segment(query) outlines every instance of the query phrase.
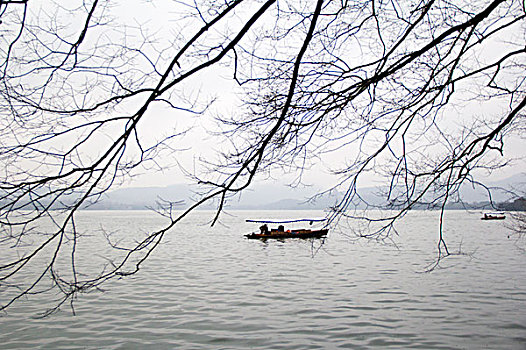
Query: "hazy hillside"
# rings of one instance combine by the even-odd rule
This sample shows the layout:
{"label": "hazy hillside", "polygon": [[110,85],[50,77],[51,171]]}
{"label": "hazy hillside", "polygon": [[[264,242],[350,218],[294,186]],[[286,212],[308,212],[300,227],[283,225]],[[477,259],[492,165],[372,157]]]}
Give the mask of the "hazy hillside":
{"label": "hazy hillside", "polygon": [[[526,174],[517,174],[513,176],[499,181],[489,183],[486,185],[490,186],[492,200],[498,202],[506,201],[514,196],[513,192],[519,194],[526,192]],[[462,197],[465,202],[475,202],[488,201],[489,199],[487,190],[482,186],[477,186],[465,185],[461,191]]]}
{"label": "hazy hillside", "polygon": [[107,193],[103,196],[102,200],[88,208],[90,209],[144,209],[155,206],[156,202],[161,200],[172,201],[182,201],[185,205],[193,196],[190,186],[183,184],[174,185],[163,187],[147,187],[125,188],[115,190]]}
{"label": "hazy hillside", "polygon": [[[231,209],[281,209],[285,210],[296,209],[324,209],[334,205],[341,196],[338,192],[318,198],[314,201],[308,201],[316,192],[316,188],[308,187],[302,187],[294,188],[272,184],[262,184],[244,192],[239,196],[229,200],[227,207]],[[164,187],[149,187],[127,188],[118,189],[107,193],[101,201],[91,206],[90,209],[144,209],[155,206],[160,199],[181,202],[182,208],[195,201],[195,192],[191,186],[183,184],[177,184]],[[492,199],[496,202],[508,201],[513,197],[509,190],[526,190],[526,174],[518,174],[507,179],[489,184],[492,188]],[[461,191],[465,203],[483,203],[488,201],[487,191],[481,186],[471,186],[465,185]],[[359,189],[360,196],[370,204],[380,205],[386,202],[380,194],[382,188],[372,187]],[[358,207],[363,207],[363,203],[354,203]],[[507,190],[496,189],[498,186]],[[456,208],[453,203],[450,208]],[[212,208],[208,206],[203,209]]]}

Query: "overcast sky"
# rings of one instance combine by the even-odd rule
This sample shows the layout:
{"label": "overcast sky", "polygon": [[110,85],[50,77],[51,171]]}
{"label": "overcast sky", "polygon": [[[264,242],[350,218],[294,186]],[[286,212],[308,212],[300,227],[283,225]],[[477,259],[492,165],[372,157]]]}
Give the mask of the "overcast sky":
{"label": "overcast sky", "polygon": [[[163,171],[146,169],[123,185],[127,186],[163,186],[188,181],[179,169],[180,165],[192,173],[199,164],[199,159],[214,157],[214,151],[221,149],[224,141],[207,133],[211,131],[218,131],[212,117],[219,115],[227,115],[240,112],[241,104],[237,97],[241,90],[232,82],[232,67],[214,67],[206,70],[186,83],[183,91],[191,99],[199,95],[202,102],[216,100],[205,115],[197,115],[167,108],[152,107],[140,127],[141,136],[146,140],[152,140],[188,129],[188,134],[173,146],[178,150],[172,154],[164,154],[160,162],[166,165]],[[109,9],[115,17],[115,22],[130,27],[130,44],[140,36],[156,39],[156,45],[167,48],[179,36],[189,37],[198,30],[199,26],[188,26],[189,21],[181,15],[188,7],[183,2],[166,0],[156,1],[135,0],[112,3]],[[305,171],[302,178],[306,184],[311,184],[322,189],[332,186],[338,179],[329,174],[329,169],[337,169],[353,159],[353,149],[347,149],[325,155],[318,159],[312,169]],[[524,158],[526,146],[524,135],[516,135],[505,142],[504,154],[513,159],[508,167],[494,172],[490,179],[497,180],[522,172],[526,172],[526,162]],[[447,112],[447,123],[453,125],[462,119],[475,114],[485,114],[498,113],[502,106],[485,104],[469,104],[461,108],[459,104]],[[42,0],[31,0],[30,10],[33,15],[38,15],[39,11],[53,12],[53,6]],[[284,174],[277,172],[271,174],[270,181],[283,182],[293,181],[297,174]],[[379,178],[372,173],[361,179],[361,186],[372,186],[378,184]],[[495,48],[484,53],[489,59],[500,51],[499,43],[495,43]],[[83,2],[75,1],[61,4],[73,8]],[[234,27],[239,25],[237,16],[228,24]],[[57,10],[58,18],[65,16],[63,10]],[[144,29],[140,32],[131,30],[139,27]],[[483,178],[487,174],[479,173]]]}

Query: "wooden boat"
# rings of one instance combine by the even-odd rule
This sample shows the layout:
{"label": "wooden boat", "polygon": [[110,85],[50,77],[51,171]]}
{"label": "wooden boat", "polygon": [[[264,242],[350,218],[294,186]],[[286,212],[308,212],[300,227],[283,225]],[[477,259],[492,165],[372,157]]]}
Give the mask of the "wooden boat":
{"label": "wooden boat", "polygon": [[496,212],[492,213],[485,213],[481,220],[503,220],[507,217],[501,212]]}
{"label": "wooden boat", "polygon": [[272,230],[266,233],[253,233],[244,235],[249,239],[274,239],[297,238],[303,238],[301,239],[310,238],[321,238],[327,235],[328,229],[313,230],[307,229],[300,229],[296,230],[290,230],[284,231]]}
{"label": "wooden boat", "polygon": [[[296,219],[294,220],[277,221],[263,220],[245,220],[248,222],[263,223],[264,225],[260,227],[260,233],[252,233],[244,235],[249,239],[275,239],[298,238],[321,238],[327,235],[328,231],[326,228],[313,230],[309,229],[299,229],[285,230],[282,224],[285,223],[292,223],[306,221],[310,223],[324,221],[326,219]],[[268,230],[267,223],[280,224],[277,229]]]}

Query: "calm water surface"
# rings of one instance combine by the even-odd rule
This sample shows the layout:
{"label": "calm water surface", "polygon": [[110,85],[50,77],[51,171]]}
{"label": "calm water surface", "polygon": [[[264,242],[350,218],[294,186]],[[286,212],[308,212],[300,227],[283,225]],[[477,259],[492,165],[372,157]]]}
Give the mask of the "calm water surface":
{"label": "calm water surface", "polygon": [[[67,307],[44,320],[33,317],[46,307],[34,298],[20,303],[0,317],[0,349],[132,349],[141,348],[170,349],[430,349],[526,349],[526,254],[501,222],[479,221],[480,213],[447,212],[445,233],[452,251],[462,250],[473,255],[451,257],[442,263],[442,268],[430,273],[422,273],[435,256],[438,214],[433,212],[412,212],[397,225],[399,236],[395,238],[396,246],[348,238],[345,230],[331,232],[320,248],[319,241],[297,240],[264,242],[244,239],[243,234],[258,228],[243,222],[247,218],[285,218],[323,216],[321,212],[239,212],[224,218],[224,226],[212,228],[206,225],[211,213],[197,212],[190,220],[174,229],[138,275],[108,284],[103,292],[82,295],[76,303],[76,317]],[[158,225],[162,222],[151,212],[82,212],[78,222],[86,230],[95,230],[102,223],[109,229],[136,231]]]}

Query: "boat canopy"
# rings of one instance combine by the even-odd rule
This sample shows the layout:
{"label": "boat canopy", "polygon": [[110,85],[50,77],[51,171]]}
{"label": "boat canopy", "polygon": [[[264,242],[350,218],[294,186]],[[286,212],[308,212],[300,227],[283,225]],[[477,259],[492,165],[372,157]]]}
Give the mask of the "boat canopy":
{"label": "boat canopy", "polygon": [[257,223],[261,223],[280,224],[288,223],[301,222],[308,222],[311,224],[314,222],[322,222],[328,220],[325,218],[318,218],[316,219],[300,219],[280,220],[255,220],[247,219],[246,222]]}

